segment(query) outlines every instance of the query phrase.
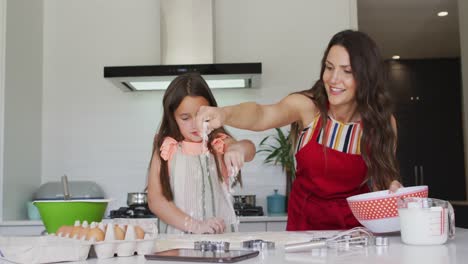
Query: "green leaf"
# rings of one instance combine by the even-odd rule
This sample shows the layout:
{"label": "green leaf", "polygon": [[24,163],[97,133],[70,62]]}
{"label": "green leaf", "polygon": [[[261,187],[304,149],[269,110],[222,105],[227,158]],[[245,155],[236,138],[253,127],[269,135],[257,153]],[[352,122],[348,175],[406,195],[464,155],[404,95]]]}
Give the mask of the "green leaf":
{"label": "green leaf", "polygon": [[269,139],[271,137],[269,136],[266,137],[261,141],[259,145],[263,145],[265,141]]}
{"label": "green leaf", "polygon": [[267,136],[259,143],[257,153],[263,153],[267,155],[264,161],[265,164],[281,165],[283,171],[287,172],[288,177],[292,177],[294,180],[295,174],[295,169],[294,158],[292,154],[291,155],[293,146],[290,141],[290,133],[285,134],[280,128],[275,128],[276,134]]}

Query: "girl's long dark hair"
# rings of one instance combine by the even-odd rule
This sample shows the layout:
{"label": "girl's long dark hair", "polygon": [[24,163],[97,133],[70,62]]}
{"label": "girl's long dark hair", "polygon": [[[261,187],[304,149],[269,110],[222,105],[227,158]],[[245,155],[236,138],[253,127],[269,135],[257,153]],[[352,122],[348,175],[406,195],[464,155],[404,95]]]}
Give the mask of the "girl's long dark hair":
{"label": "girl's long dark hair", "polygon": [[[359,31],[345,30],[334,35],[328,45],[321,62],[320,80],[315,83],[311,89],[299,92],[311,98],[319,110],[322,122],[322,129],[325,129],[326,121],[328,117],[328,98],[322,78],[324,73],[326,60],[331,47],[337,45],[345,48],[349,55],[353,76],[356,82],[356,92],[357,110],[360,114],[363,131],[360,148],[365,162],[368,168],[366,182],[369,182],[373,190],[387,189],[392,180],[399,180],[399,168],[395,153],[397,138],[391,122],[393,110],[389,94],[385,86],[385,74],[383,61],[376,44],[369,36]],[[292,125],[291,133],[296,139],[301,128],[297,122]]]}
{"label": "girl's long dark hair", "polygon": [[[217,103],[206,81],[197,73],[188,73],[179,76],[172,81],[166,91],[163,97],[163,113],[161,122],[158,133],[154,136],[152,155],[150,162],[150,167],[154,155],[159,155],[162,144],[165,138],[169,136],[173,138],[177,141],[182,141],[184,138],[180,131],[175,119],[174,113],[182,101],[187,96],[202,96],[207,100],[210,106],[217,106]],[[173,201],[173,195],[170,184],[168,165],[168,161],[160,159],[160,181],[164,197],[169,201]],[[219,133],[229,134],[222,126],[212,132],[209,136],[207,145],[210,152],[214,153],[211,143]],[[219,179],[223,181],[219,162],[217,158],[215,158]],[[237,177],[237,181],[241,183],[241,176],[240,173]]]}

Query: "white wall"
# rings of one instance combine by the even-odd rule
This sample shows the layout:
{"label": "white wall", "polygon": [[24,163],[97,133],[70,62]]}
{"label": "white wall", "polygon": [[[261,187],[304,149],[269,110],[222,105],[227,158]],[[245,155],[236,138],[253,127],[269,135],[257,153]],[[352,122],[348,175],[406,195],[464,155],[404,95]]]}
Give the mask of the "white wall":
{"label": "white wall", "polygon": [[4,158],[3,181],[3,220],[26,219],[26,201],[30,200],[34,191],[40,183],[41,163],[41,137],[42,115],[41,111],[42,101],[42,24],[43,18],[42,1],[14,0],[16,1],[7,1],[6,30],[5,76],[4,105]]}
{"label": "white wall", "polygon": [[[152,139],[161,118],[162,92],[125,93],[103,78],[103,66],[156,64],[160,61],[159,20],[159,1],[149,0],[130,1],[122,0],[48,0],[44,2],[43,29],[43,67],[42,122],[36,127],[42,127],[41,182],[58,181],[63,174],[67,174],[70,180],[94,180],[103,187],[109,198],[115,199],[109,208],[113,209],[125,205],[126,193],[144,190],[147,166],[151,153]],[[340,0],[317,1],[301,0],[290,1],[272,0],[216,0],[214,9],[215,15],[215,62],[252,62],[259,61],[263,63],[262,86],[256,89],[215,91],[220,106],[252,100],[264,103],[274,102],[291,92],[309,88],[318,77],[322,54],[331,36],[339,30],[356,27],[355,0],[346,1]],[[255,193],[259,195],[259,203],[264,205],[266,196],[276,187],[284,192],[284,177],[278,167],[262,165],[263,158],[259,156],[243,169],[245,188],[237,193]],[[258,133],[231,129],[237,138],[248,138],[258,142],[270,132]]]}
{"label": "white wall", "polygon": [[[146,179],[146,171],[151,152],[152,138],[160,121],[162,92],[136,93],[124,93],[102,77],[102,66],[107,65],[153,64],[159,61],[159,7],[156,1],[97,1],[47,0],[44,7],[44,65],[42,182],[57,180],[64,172],[73,180],[95,180],[104,188],[109,197],[116,200],[111,207],[125,205],[126,192],[143,190]],[[330,37],[338,31],[350,27],[350,7],[341,0],[316,2],[305,0],[291,2],[275,0],[243,0],[239,1],[217,0],[215,4],[215,62],[235,62],[258,61],[263,62],[262,87],[256,90],[246,90],[215,91],[215,95],[221,106],[249,100],[272,102],[293,91],[309,88],[318,75],[321,56]],[[242,192],[256,193],[264,197],[275,188],[284,189],[284,177],[278,168],[262,165],[263,158],[259,157],[244,170],[245,188]],[[235,135],[242,139],[246,137],[258,142],[266,134],[235,130]]]}
{"label": "white wall", "polygon": [[[4,192],[3,178],[4,166],[4,152],[3,154],[4,146],[4,96],[5,94],[4,89],[5,79],[4,81],[5,61],[5,48],[6,16],[6,0],[0,0],[0,189],[3,194]],[[2,220],[3,212],[3,195],[0,195],[0,221]]]}
{"label": "white wall", "polygon": [[[460,43],[461,57],[462,79],[463,110],[464,128],[465,157],[465,168],[466,172],[465,175],[468,175],[468,111],[467,107],[468,105],[468,2],[465,0],[458,0],[458,8]],[[468,178],[466,183],[468,191]],[[468,192],[466,198],[468,201]]]}
{"label": "white wall", "polygon": [[46,0],[44,6],[44,65],[42,182],[58,181],[63,174],[68,174],[69,181],[78,180],[92,180],[102,186],[109,197],[125,206],[126,192],[144,191],[146,170],[151,151],[152,137],[159,120],[160,112],[161,93],[124,93],[103,77],[103,67],[114,65],[154,64],[159,62],[159,1],[149,0],[130,1],[124,0]]}
{"label": "white wall", "polygon": [[[250,0],[230,1],[215,1],[215,62],[262,62],[262,84],[260,88],[252,90],[215,90],[214,94],[221,105],[226,105],[238,103],[245,101],[255,101],[263,103],[272,103],[292,92],[310,88],[318,76],[320,69],[320,62],[327,44],[333,34],[341,30],[356,26],[357,22],[352,23],[351,15],[356,9],[351,8],[353,1],[318,1],[298,0],[292,1]],[[244,169],[245,188],[238,193],[257,193],[260,204],[264,204],[266,196],[273,193],[273,189],[277,189],[284,194],[285,184],[285,177],[279,168],[268,165],[262,165],[264,156],[258,155],[253,162]],[[259,133],[235,130],[237,138],[248,138],[258,143],[268,134],[273,132]]]}

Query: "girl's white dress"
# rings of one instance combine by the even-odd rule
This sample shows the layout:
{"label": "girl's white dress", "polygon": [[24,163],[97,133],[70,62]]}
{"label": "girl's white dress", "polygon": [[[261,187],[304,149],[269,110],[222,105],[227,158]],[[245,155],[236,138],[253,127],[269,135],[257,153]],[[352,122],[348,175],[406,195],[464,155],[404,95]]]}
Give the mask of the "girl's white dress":
{"label": "girl's white dress", "polygon": [[[215,156],[211,153],[203,153],[203,147],[202,143],[181,141],[177,142],[172,138],[166,137],[161,148],[161,157],[168,161],[170,181],[172,191],[175,205],[194,219],[202,220],[214,217],[223,218],[226,225],[226,232],[233,232],[238,230],[238,223],[233,206],[232,197],[228,190],[228,182],[227,175],[223,175],[224,182],[219,179],[216,167]],[[221,134],[217,139],[213,140],[212,146],[219,155],[224,153],[224,144],[223,140],[227,135]],[[171,225],[160,225],[160,232],[165,233],[184,233]],[[221,173],[227,174],[224,165]],[[187,221],[187,225],[193,224]]]}

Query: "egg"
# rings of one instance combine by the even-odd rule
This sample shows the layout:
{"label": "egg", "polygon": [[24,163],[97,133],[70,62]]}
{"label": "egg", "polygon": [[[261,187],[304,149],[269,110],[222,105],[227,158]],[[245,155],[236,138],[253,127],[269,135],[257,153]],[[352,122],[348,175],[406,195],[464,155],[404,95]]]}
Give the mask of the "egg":
{"label": "egg", "polygon": [[86,238],[88,233],[90,229],[89,227],[81,227],[81,229],[78,234],[78,239],[82,239]]}
{"label": "egg", "polygon": [[79,238],[79,235],[81,231],[82,227],[80,226],[74,226],[71,231],[69,237],[72,238]]}
{"label": "egg", "polygon": [[122,228],[117,225],[114,226],[114,231],[115,239],[118,240],[124,240],[125,236],[125,232]]}
{"label": "egg", "polygon": [[69,233],[69,237],[72,238],[78,238],[78,235],[81,229],[81,225],[79,220],[76,220],[73,227],[71,229]]}
{"label": "egg", "polygon": [[68,226],[64,225],[62,226],[56,231],[56,235],[61,237],[65,237],[70,234],[70,231],[71,233],[73,227],[72,226]]}
{"label": "egg", "polygon": [[106,228],[107,224],[106,226],[105,224],[101,222],[99,223],[98,224],[98,228],[100,228],[105,234]]}
{"label": "egg", "polygon": [[139,226],[135,226],[135,231],[137,240],[138,239],[143,239],[145,234],[144,230]]}
{"label": "egg", "polygon": [[93,240],[97,242],[105,240],[104,239],[105,234],[104,233],[102,230],[96,227],[97,228],[91,228],[87,234],[86,239],[90,241]]}

